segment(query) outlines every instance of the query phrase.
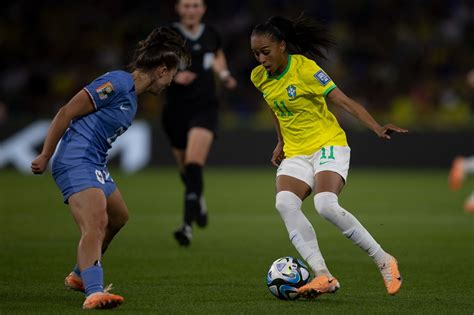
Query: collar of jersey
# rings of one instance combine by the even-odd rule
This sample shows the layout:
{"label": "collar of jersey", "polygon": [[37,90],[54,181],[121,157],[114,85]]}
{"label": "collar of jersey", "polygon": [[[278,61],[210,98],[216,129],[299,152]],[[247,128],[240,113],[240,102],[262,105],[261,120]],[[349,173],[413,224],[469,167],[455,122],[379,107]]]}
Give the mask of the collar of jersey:
{"label": "collar of jersey", "polygon": [[201,36],[203,33],[205,29],[205,25],[201,23],[199,25],[197,32],[194,34],[193,34],[185,29],[181,23],[177,22],[172,24],[178,28],[185,37],[193,41],[197,41]]}
{"label": "collar of jersey", "polygon": [[273,79],[278,80],[282,78],[288,71],[291,65],[292,55],[290,54],[288,54],[288,60],[286,68],[283,71],[283,72],[276,76],[270,76],[267,72],[267,76],[269,79]]}

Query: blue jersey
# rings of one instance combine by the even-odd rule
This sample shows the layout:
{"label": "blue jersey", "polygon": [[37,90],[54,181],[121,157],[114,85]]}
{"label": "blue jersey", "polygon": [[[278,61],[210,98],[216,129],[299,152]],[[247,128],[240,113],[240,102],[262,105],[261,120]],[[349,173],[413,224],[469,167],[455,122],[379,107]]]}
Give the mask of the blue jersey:
{"label": "blue jersey", "polygon": [[96,110],[89,114],[73,120],[69,128],[63,136],[54,160],[57,165],[70,166],[85,163],[104,167],[106,163],[107,153],[115,139],[126,131],[131,124],[137,111],[137,97],[134,85],[134,81],[130,73],[123,71],[112,71],[101,76],[89,84],[84,89],[89,95]]}

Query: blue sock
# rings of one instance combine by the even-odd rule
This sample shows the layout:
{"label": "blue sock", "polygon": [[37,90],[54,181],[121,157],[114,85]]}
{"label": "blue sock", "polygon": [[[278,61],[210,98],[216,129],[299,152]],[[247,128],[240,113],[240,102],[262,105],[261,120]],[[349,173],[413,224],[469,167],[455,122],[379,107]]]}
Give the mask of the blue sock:
{"label": "blue sock", "polygon": [[79,276],[81,276],[81,272],[77,264],[76,264],[73,269],[73,272],[77,274]]}
{"label": "blue sock", "polygon": [[84,284],[86,296],[88,296],[93,293],[99,292],[103,292],[104,291],[103,284],[103,270],[101,266],[99,265],[94,265],[82,271],[81,276],[82,279]]}

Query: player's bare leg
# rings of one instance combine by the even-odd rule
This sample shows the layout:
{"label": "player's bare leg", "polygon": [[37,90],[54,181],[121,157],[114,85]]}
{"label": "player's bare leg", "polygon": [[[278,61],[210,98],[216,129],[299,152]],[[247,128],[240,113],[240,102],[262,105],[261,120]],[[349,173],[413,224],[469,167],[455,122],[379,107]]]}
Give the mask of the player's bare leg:
{"label": "player's bare leg", "polygon": [[98,188],[89,188],[73,195],[68,199],[72,214],[81,232],[81,237],[78,248],[77,261],[80,269],[83,270],[95,264],[95,262],[100,260],[102,245],[105,236],[108,219],[106,208],[106,199],[102,190]]}
{"label": "player's bare leg", "polygon": [[106,198],[102,190],[97,188],[89,188],[74,194],[69,199],[69,203],[72,214],[81,232],[81,237],[77,252],[77,263],[81,272],[81,277],[83,281],[86,294],[86,299],[83,305],[84,309],[101,308],[110,308],[115,307],[123,303],[123,298],[119,296],[104,291],[103,282],[103,272],[100,260],[103,242],[106,235],[106,231],[108,223],[107,204]]}
{"label": "player's bare leg", "polygon": [[[180,173],[184,172],[185,151],[185,150],[174,148],[173,147],[172,151],[176,161]],[[184,179],[183,177],[183,182],[185,185]]]}
{"label": "player's bare leg", "polygon": [[129,218],[129,212],[121,193],[118,188],[107,198],[107,206],[108,222],[104,239],[102,246],[102,254],[104,254],[113,238],[121,229],[127,222]]}
{"label": "player's bare leg", "polygon": [[[118,188],[107,198],[107,206],[108,222],[104,239],[102,246],[101,254],[103,255],[107,249],[110,243],[114,237],[126,223],[128,220],[128,209]],[[73,290],[78,291],[84,292],[84,286],[79,272],[73,271],[65,279],[65,286]]]}

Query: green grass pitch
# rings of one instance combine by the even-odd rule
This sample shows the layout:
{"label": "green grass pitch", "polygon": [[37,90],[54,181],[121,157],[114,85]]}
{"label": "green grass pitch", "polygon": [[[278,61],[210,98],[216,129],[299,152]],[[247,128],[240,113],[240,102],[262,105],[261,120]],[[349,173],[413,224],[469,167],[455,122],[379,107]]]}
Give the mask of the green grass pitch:
{"label": "green grass pitch", "polygon": [[[324,296],[312,301],[279,301],[270,294],[265,284],[266,273],[272,261],[284,255],[297,255],[288,238],[286,230],[274,207],[274,170],[270,167],[259,169],[209,168],[206,173],[206,194],[210,215],[210,226],[203,230],[196,228],[193,243],[189,248],[179,248],[172,237],[172,232],[179,224],[182,213],[182,187],[174,167],[151,169],[129,176],[111,171],[130,209],[130,221],[113,242],[104,258],[106,283],[113,282],[116,293],[123,295],[127,301],[116,311],[124,313],[177,314],[291,314],[336,313],[342,314],[393,313],[433,314],[446,313],[474,314],[474,215],[465,214],[462,209],[463,200],[474,186],[474,181],[468,181],[461,192],[453,193],[447,189],[447,171],[391,170],[352,170],[346,187],[341,196],[341,204],[356,216],[386,250],[398,258],[405,283],[397,296],[388,296],[376,267],[365,253],[344,238],[338,230],[315,213],[310,197],[304,204],[304,211],[315,226],[322,252],[331,271],[341,282],[342,287],[336,294]],[[78,231],[49,173],[42,176],[22,176],[11,170],[1,170],[0,175],[0,314],[23,313],[81,313],[82,294],[64,289],[63,280],[74,264]]]}

